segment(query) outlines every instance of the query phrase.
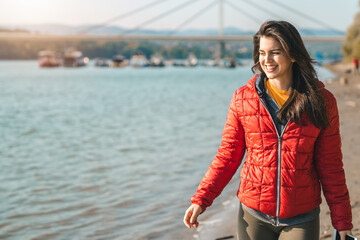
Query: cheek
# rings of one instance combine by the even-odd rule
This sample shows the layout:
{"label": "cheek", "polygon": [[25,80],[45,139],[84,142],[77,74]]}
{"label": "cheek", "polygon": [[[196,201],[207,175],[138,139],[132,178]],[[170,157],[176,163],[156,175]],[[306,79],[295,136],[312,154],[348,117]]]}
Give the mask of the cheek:
{"label": "cheek", "polygon": [[291,61],[289,61],[286,59],[282,59],[281,66],[282,64],[283,68],[287,69],[291,67]]}
{"label": "cheek", "polygon": [[260,67],[263,69],[264,69],[264,59],[263,58],[259,58]]}
{"label": "cheek", "polygon": [[285,67],[291,64],[291,61],[289,59],[282,57],[278,57],[276,60],[277,62]]}
{"label": "cheek", "polygon": [[260,64],[263,65],[264,61],[264,57],[261,57],[260,55],[259,60]]}

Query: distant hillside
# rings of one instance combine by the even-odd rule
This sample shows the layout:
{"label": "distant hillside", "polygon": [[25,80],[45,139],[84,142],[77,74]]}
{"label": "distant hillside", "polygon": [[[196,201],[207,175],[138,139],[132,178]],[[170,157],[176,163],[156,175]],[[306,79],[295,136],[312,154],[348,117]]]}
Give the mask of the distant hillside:
{"label": "distant hillside", "polygon": [[[16,28],[25,30],[31,32],[43,33],[48,34],[74,34],[82,32],[86,32],[90,34],[96,34],[116,35],[125,33],[128,34],[151,35],[166,35],[170,34],[177,35],[182,35],[209,36],[218,34],[218,29],[192,29],[179,31],[174,33],[172,29],[166,30],[155,30],[149,29],[139,30],[132,32],[131,29],[127,29],[116,26],[107,26],[99,28],[95,25],[91,25],[71,26],[55,24],[42,24],[40,25],[24,25],[16,26]],[[340,33],[334,32],[330,30],[314,29],[299,29],[300,33],[305,36],[341,36],[345,35],[345,32]],[[256,31],[247,31],[234,27],[226,27],[223,29],[224,35],[253,35]],[[0,26],[0,28],[3,27],[5,28],[5,26]],[[86,31],[90,29],[93,31]]]}
{"label": "distant hillside", "polygon": [[0,27],[0,32],[29,32],[29,31],[22,29],[17,29],[19,28],[12,29],[4,28]]}

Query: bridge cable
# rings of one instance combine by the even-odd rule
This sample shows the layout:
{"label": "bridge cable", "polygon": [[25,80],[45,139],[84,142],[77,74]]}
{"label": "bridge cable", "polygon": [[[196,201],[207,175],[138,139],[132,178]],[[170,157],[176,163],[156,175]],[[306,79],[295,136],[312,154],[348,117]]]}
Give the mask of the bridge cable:
{"label": "bridge cable", "polygon": [[[252,2],[247,0],[239,0],[257,9],[259,9],[268,14],[269,13],[268,9],[265,8],[260,5],[255,3],[256,2]],[[306,33],[310,35],[315,35],[313,31],[305,29],[300,29],[305,33]],[[283,19],[283,16],[275,15],[277,14],[272,13],[271,15],[280,20],[281,19]],[[263,22],[262,20],[261,23]]]}
{"label": "bridge cable", "polygon": [[169,35],[172,35],[179,31],[182,28],[203,14],[207,11],[214,5],[216,4],[218,0],[215,0],[205,7],[201,9],[201,10],[197,12],[189,18],[187,19],[176,27],[174,30],[169,33]]}
{"label": "bridge cable", "polygon": [[272,4],[276,4],[276,6],[279,6],[294,13],[307,19],[310,19],[314,24],[314,22],[318,24],[319,25],[321,25],[327,29],[340,34],[343,35],[343,31],[339,30],[335,28],[334,28],[326,23],[319,20],[311,16],[297,10],[289,6],[279,2],[275,0],[272,0],[268,2],[271,2]]}
{"label": "bridge cable", "polygon": [[236,10],[247,16],[249,18],[258,24],[260,23],[260,25],[263,21],[257,18],[246,12],[232,3],[227,0],[225,1],[224,2]]}
{"label": "bridge cable", "polygon": [[148,20],[136,26],[135,28],[122,32],[122,34],[126,34],[131,33],[140,29],[144,26],[148,24],[166,16],[183,8],[186,7],[191,4],[199,0],[190,0],[173,8],[156,16],[155,17]]}
{"label": "bridge cable", "polygon": [[[254,2],[244,0],[240,0],[243,2],[257,9],[259,9],[268,14],[269,12],[269,10],[264,7],[260,6],[262,5],[257,4]],[[272,15],[273,16],[279,19],[281,19],[284,17],[274,14],[275,13],[271,13]],[[263,21],[261,20],[260,22],[262,23]]]}
{"label": "bridge cable", "polygon": [[92,26],[83,30],[78,32],[78,34],[85,34],[97,29],[101,28],[111,23],[116,21],[130,16],[134,14],[150,8],[155,6],[159,4],[160,3],[167,1],[168,0],[158,0],[138,8],[125,13],[107,20],[102,23],[95,26]]}

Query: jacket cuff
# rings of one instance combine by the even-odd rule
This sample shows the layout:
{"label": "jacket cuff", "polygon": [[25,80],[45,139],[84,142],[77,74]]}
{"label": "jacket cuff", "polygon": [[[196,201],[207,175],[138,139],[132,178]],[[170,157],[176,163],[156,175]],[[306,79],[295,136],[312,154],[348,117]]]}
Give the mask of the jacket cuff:
{"label": "jacket cuff", "polygon": [[337,231],[352,230],[353,228],[353,224],[351,223],[342,223],[340,224],[336,224],[338,225],[334,227]]}
{"label": "jacket cuff", "polygon": [[205,213],[206,208],[207,208],[201,201],[195,200],[191,200],[191,203],[194,204],[195,204],[200,206],[202,210],[201,215],[204,211]]}

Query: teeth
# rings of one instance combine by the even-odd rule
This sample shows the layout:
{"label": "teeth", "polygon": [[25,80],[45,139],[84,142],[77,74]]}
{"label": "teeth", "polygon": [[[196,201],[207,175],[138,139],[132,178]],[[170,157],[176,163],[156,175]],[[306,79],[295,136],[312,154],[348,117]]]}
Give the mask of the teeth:
{"label": "teeth", "polygon": [[276,65],[274,66],[265,66],[267,72],[270,72],[268,73],[275,71],[275,68],[278,66]]}

